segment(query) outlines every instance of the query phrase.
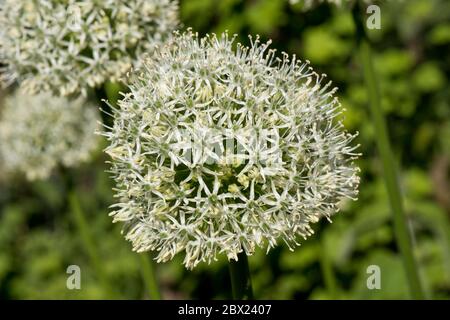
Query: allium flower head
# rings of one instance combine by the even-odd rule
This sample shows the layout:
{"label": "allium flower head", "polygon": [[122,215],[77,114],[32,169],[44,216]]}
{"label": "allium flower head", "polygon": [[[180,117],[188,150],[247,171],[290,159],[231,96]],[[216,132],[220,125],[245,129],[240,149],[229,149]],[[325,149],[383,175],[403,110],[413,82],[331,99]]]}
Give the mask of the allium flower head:
{"label": "allium flower head", "polygon": [[28,95],[20,90],[13,95],[6,98],[4,102],[4,107],[0,116],[0,153],[3,159],[2,165],[9,172],[23,172],[29,180],[46,179],[57,165],[72,167],[89,159],[91,151],[98,146],[98,136],[95,135],[100,117],[96,108],[87,105],[82,98],[72,101],[62,97],[55,97],[48,93],[42,93],[36,96]]}
{"label": "allium flower head", "polygon": [[150,53],[171,35],[178,23],[178,2],[174,0],[39,0],[5,0],[0,3],[0,62],[6,65],[3,78],[7,83],[18,79],[26,90],[33,93],[40,91],[53,91],[63,95],[79,92],[85,92],[88,87],[95,87],[109,80],[116,80],[126,73],[136,60],[140,60],[143,53]]}
{"label": "allium flower head", "polygon": [[225,34],[218,36],[214,35],[199,39],[197,35],[188,32],[177,36],[147,61],[131,82],[130,89],[114,112],[114,125],[111,132],[104,133],[110,143],[105,151],[112,157],[111,170],[117,183],[117,202],[113,207],[114,221],[124,221],[126,237],[137,251],[158,250],[158,262],[170,260],[179,252],[185,252],[184,265],[191,269],[201,261],[211,262],[220,253],[225,253],[229,259],[236,259],[239,251],[251,255],[257,246],[272,248],[281,240],[291,248],[298,244],[298,236],[305,238],[313,233],[310,225],[323,217],[329,218],[339,210],[339,204],[344,198],[356,198],[358,182],[357,169],[352,162],[357,155],[350,143],[354,136],[345,132],[342,124],[336,119],[340,106],[329,83],[322,85],[323,76],[316,75],[308,65],[286,55],[279,59],[267,44],[262,44],[256,38],[250,48],[237,44]]}

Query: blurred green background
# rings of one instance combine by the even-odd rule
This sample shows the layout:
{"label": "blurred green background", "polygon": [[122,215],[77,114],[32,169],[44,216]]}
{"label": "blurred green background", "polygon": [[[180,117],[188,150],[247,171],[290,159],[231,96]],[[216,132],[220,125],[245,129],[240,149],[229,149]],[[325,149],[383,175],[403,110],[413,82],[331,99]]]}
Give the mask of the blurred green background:
{"label": "blurred green background", "polygon": [[[185,0],[180,2],[182,27],[190,27],[202,34],[226,31],[239,34],[238,40],[248,44],[247,34],[259,34],[263,40],[273,39],[272,46],[310,61],[315,70],[328,76],[339,89],[338,96],[345,109],[344,122],[350,132],[360,132],[357,142],[363,155],[358,163],[362,170],[359,201],[347,203],[345,209],[334,217],[332,225],[325,221],[315,226],[316,234],[291,253],[283,244],[266,255],[262,249],[249,259],[256,298],[265,299],[406,299],[410,297],[402,263],[393,232],[391,214],[374,139],[374,131],[368,109],[368,99],[356,50],[354,27],[350,12],[324,3],[309,11],[304,11],[301,4],[292,5],[286,0]],[[436,299],[450,299],[450,98],[448,77],[450,65],[450,2],[446,0],[396,0],[381,4],[381,29],[368,32],[375,49],[375,65],[380,78],[382,101],[396,158],[401,167],[400,177],[409,224],[414,233],[414,250],[428,297]],[[83,210],[86,214],[109,286],[98,278],[80,237],[67,203],[68,193],[62,176],[56,172],[49,181],[30,183],[17,179],[10,181],[0,179],[0,299],[95,299],[108,298],[141,299],[149,298],[143,281],[140,260],[120,233],[120,225],[112,225],[107,206],[112,204],[112,181],[105,171],[107,158],[99,149],[92,162],[69,172],[74,180]],[[189,298],[231,298],[231,293],[226,258],[211,265],[201,264],[191,272],[183,268],[181,255],[171,262],[156,266],[163,299]],[[74,264],[81,267],[81,290],[67,290],[66,285],[66,267]],[[369,290],[366,285],[369,265],[378,265],[381,270],[381,290]]]}

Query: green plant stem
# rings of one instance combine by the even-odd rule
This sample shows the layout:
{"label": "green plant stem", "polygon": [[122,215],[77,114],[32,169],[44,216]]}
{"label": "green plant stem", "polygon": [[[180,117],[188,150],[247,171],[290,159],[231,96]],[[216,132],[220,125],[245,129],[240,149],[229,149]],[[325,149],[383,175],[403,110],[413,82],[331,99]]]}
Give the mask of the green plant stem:
{"label": "green plant stem", "polygon": [[229,268],[231,280],[232,287],[233,299],[238,300],[244,300],[253,299],[253,294],[250,274],[247,255],[243,252],[238,254],[238,261],[231,260],[229,264]]}
{"label": "green plant stem", "polygon": [[75,223],[79,233],[83,244],[87,253],[98,278],[101,283],[103,288],[112,296],[114,296],[113,292],[110,286],[104,270],[102,264],[100,257],[97,251],[96,246],[89,229],[89,225],[87,222],[79,200],[76,192],[72,190],[69,193],[69,202],[70,210],[73,215],[73,219]]}
{"label": "green plant stem", "polygon": [[373,65],[371,47],[369,43],[360,13],[359,7],[356,5],[353,11],[353,16],[356,27],[360,58],[362,63],[365,81],[367,88],[372,119],[376,135],[376,141],[383,167],[385,184],[389,198],[390,204],[393,214],[393,220],[396,240],[402,256],[404,266],[410,289],[410,292],[413,299],[424,299],[425,297],[420,279],[416,262],[414,258],[410,231],[408,227],[407,219],[405,215],[402,196],[398,180],[398,176],[393,154],[388,135],[388,131],[383,112],[381,108],[381,102],[377,76]]}
{"label": "green plant stem", "polygon": [[141,253],[137,255],[139,255],[141,267],[142,276],[144,280],[150,299],[155,300],[161,300],[161,296],[157,281],[154,262],[150,258],[147,254]]}
{"label": "green plant stem", "polygon": [[104,86],[104,89],[108,102],[112,104],[114,107],[117,106],[117,103],[120,98],[120,94],[121,90],[122,92],[126,90],[122,84],[121,83],[113,82],[106,82]]}
{"label": "green plant stem", "polygon": [[331,261],[328,255],[327,245],[326,240],[325,234],[322,234],[323,237],[320,241],[319,249],[321,261],[320,260],[322,274],[325,286],[329,294],[331,299],[338,299],[338,287],[335,275]]}

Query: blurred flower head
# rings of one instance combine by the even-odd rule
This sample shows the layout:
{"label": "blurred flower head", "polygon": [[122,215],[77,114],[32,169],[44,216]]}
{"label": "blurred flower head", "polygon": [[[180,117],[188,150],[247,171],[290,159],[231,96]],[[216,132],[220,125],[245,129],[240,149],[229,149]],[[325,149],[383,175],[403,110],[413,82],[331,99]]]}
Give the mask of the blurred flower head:
{"label": "blurred flower head", "polygon": [[239,251],[251,255],[257,246],[271,248],[281,240],[293,248],[296,244],[299,236],[305,238],[313,233],[311,225],[323,217],[329,218],[339,210],[339,204],[343,199],[356,197],[359,180],[353,160],[358,156],[350,144],[354,136],[346,132],[337,117],[341,107],[329,83],[323,84],[324,76],[317,75],[307,64],[285,54],[279,59],[267,44],[263,44],[257,39],[251,39],[251,48],[238,44],[226,34],[201,38],[189,31],[175,36],[172,41],[158,50],[131,79],[130,90],[114,112],[114,125],[112,131],[104,133],[110,144],[105,151],[111,156],[111,171],[117,183],[117,201],[111,214],[115,221],[124,221],[126,237],[137,251],[157,250],[159,262],[169,260],[180,251],[185,253],[184,265],[191,269],[202,261],[211,262],[220,253],[225,253],[229,259],[236,259]]}
{"label": "blurred flower head", "polygon": [[94,134],[100,118],[97,110],[91,106],[86,106],[86,102],[82,98],[72,101],[62,97],[55,97],[48,93],[42,93],[38,95],[28,95],[20,90],[5,99],[0,122],[0,153],[2,157],[4,168],[9,172],[23,172],[29,180],[46,179],[57,165],[72,167],[89,159],[90,154],[98,145],[98,137]]}
{"label": "blurred flower head", "polygon": [[27,91],[34,93],[41,91],[52,91],[61,95],[84,92],[90,87],[96,87],[108,80],[115,81],[126,73],[134,63],[142,58],[143,53],[150,53],[171,35],[178,23],[178,2],[171,0],[104,0],[100,1],[90,0],[39,0],[35,1],[23,0],[5,0],[0,3],[0,62],[4,65],[2,79],[7,83],[18,80]]}

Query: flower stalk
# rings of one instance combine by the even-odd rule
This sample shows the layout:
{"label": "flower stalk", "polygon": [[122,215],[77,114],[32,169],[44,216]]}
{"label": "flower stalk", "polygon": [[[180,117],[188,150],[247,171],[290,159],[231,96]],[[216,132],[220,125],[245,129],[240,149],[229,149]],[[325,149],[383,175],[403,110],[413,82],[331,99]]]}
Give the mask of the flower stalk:
{"label": "flower stalk", "polygon": [[229,265],[230,276],[231,280],[232,288],[233,299],[238,300],[249,300],[253,299],[253,292],[249,267],[247,255],[243,251],[237,255],[238,260],[230,260]]}
{"label": "flower stalk", "polygon": [[331,299],[338,299],[339,296],[338,291],[338,286],[332,262],[328,254],[327,245],[327,239],[323,233],[322,235],[323,239],[319,240],[320,243],[318,249],[320,253],[320,263],[324,284],[327,291]]}
{"label": "flower stalk", "polygon": [[398,174],[388,134],[387,126],[381,106],[380,92],[378,84],[378,79],[373,64],[371,47],[360,15],[359,5],[357,3],[353,10],[353,17],[356,28],[360,59],[363,67],[363,71],[368,93],[370,109],[376,134],[376,141],[383,167],[385,184],[393,214],[394,229],[398,246],[400,250],[412,298],[417,299],[423,299],[425,298],[416,263],[413,252],[411,237],[406,215],[405,216],[403,201],[398,179]]}
{"label": "flower stalk", "polygon": [[73,220],[77,228],[83,244],[88,255],[92,265],[101,284],[104,289],[109,295],[114,296],[113,292],[110,287],[109,282],[102,264],[102,262],[94,241],[87,221],[81,206],[79,198],[75,190],[71,190],[69,193],[69,202],[70,210],[73,215]]}
{"label": "flower stalk", "polygon": [[157,280],[155,265],[151,259],[148,255],[144,253],[140,253],[139,255],[142,273],[142,276],[144,280],[146,288],[148,292],[150,299],[155,300],[162,300],[161,295]]}

